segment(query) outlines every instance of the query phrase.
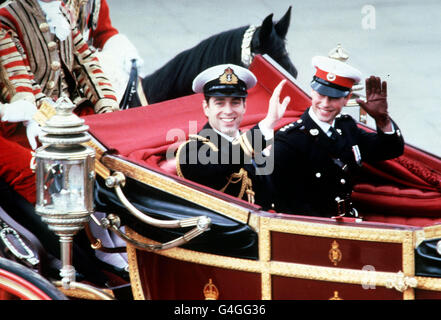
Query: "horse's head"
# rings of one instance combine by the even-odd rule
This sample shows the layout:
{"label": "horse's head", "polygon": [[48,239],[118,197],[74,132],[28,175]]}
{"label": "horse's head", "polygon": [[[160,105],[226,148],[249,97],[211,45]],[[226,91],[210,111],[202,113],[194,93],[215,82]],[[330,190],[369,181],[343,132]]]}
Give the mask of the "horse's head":
{"label": "horse's head", "polygon": [[289,57],[285,44],[286,35],[289,27],[291,14],[291,6],[285,14],[275,25],[273,22],[273,14],[271,14],[265,18],[261,26],[257,28],[252,40],[251,47],[252,54],[267,54],[292,75],[296,78],[297,76],[297,70]]}

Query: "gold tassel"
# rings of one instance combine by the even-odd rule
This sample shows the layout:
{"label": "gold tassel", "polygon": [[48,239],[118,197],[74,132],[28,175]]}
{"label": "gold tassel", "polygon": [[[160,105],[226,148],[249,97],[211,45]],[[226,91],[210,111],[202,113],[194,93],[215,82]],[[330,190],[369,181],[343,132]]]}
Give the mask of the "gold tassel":
{"label": "gold tassel", "polygon": [[221,189],[220,190],[221,192],[225,192],[226,188],[231,184],[235,184],[240,182],[241,180],[242,182],[241,189],[239,193],[238,198],[242,198],[245,192],[246,192],[247,195],[247,199],[249,203],[254,204],[255,202],[255,194],[253,190],[252,189],[252,181],[248,176],[248,175],[247,171],[243,168],[241,168],[239,172],[231,174],[231,175],[226,185]]}

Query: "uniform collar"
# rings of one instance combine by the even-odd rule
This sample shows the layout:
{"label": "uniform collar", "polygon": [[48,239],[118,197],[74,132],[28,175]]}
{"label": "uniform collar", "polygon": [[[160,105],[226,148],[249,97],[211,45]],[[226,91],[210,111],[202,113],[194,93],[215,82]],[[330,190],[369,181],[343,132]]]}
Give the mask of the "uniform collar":
{"label": "uniform collar", "polygon": [[227,141],[232,142],[240,137],[240,133],[238,130],[236,133],[236,137],[232,137],[225,134],[221,132],[214,128],[213,129],[214,131],[221,136],[227,140]]}
{"label": "uniform collar", "polygon": [[308,113],[311,119],[322,129],[325,134],[327,134],[331,126],[335,127],[335,118],[333,121],[332,125],[326,122],[320,121],[316,115],[315,114],[312,108],[310,107],[308,111]]}
{"label": "uniform collar", "polygon": [[208,122],[207,123],[204,127],[204,129],[210,128],[211,129],[216,133],[225,139],[230,142],[232,142],[240,137],[240,131],[238,130],[236,134],[236,137],[232,137],[225,134],[212,127],[211,126]]}

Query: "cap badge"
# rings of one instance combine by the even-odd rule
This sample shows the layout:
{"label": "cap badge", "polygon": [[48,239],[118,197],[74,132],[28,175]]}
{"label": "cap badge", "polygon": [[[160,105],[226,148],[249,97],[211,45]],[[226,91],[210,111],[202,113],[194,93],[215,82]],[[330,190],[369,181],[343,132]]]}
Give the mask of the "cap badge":
{"label": "cap badge", "polygon": [[238,78],[234,73],[234,72],[231,68],[227,68],[224,72],[219,78],[220,83],[223,84],[237,84],[238,82]]}
{"label": "cap badge", "polygon": [[332,82],[333,81],[336,79],[336,75],[332,73],[328,73],[327,76],[327,80]]}

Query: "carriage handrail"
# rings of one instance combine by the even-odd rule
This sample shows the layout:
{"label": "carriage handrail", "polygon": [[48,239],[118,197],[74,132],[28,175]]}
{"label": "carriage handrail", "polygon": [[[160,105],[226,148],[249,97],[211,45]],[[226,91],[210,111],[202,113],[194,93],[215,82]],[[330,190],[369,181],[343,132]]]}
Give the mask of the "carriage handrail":
{"label": "carriage handrail", "polygon": [[110,188],[114,188],[116,193],[118,197],[122,203],[129,211],[129,212],[142,221],[148,224],[156,227],[171,228],[181,228],[193,226],[197,226],[204,231],[208,230],[211,224],[211,219],[206,216],[201,216],[189,218],[178,220],[161,220],[153,218],[145,214],[139,210],[133,205],[130,202],[125,196],[120,186],[125,186],[125,176],[120,172],[115,172],[105,180],[106,186]]}
{"label": "carriage handrail", "polygon": [[130,243],[136,247],[150,251],[156,251],[168,249],[179,246],[188,242],[192,239],[196,237],[206,231],[209,225],[198,225],[194,228],[189,231],[182,236],[170,241],[165,243],[153,244],[149,244],[140,242],[132,238],[120,230],[120,221],[119,217],[113,214],[109,214],[107,218],[101,219],[101,226],[114,232],[118,236],[125,241]]}
{"label": "carriage handrail", "polygon": [[211,219],[206,216],[201,216],[177,220],[161,220],[150,217],[139,210],[126,198],[121,188],[121,187],[125,185],[125,176],[120,172],[114,172],[111,176],[107,177],[105,181],[106,186],[110,188],[114,188],[117,195],[122,204],[128,209],[130,213],[143,222],[156,227],[171,228],[182,228],[196,226],[180,237],[179,237],[166,243],[158,244],[149,244],[141,243],[133,239],[120,230],[120,221],[119,217],[113,214],[109,214],[106,218],[101,219],[101,226],[114,232],[117,236],[139,248],[153,251],[156,250],[163,250],[182,245],[188,242],[192,239],[209,230],[211,225]]}

